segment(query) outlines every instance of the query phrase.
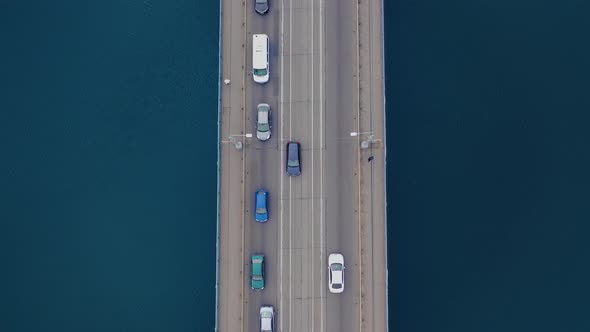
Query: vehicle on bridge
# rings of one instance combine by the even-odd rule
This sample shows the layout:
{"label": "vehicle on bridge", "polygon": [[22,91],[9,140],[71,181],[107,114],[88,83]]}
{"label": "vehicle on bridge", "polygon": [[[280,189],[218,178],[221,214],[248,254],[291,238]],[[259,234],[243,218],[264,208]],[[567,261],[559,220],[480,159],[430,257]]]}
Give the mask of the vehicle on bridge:
{"label": "vehicle on bridge", "polygon": [[339,253],[331,253],[328,258],[329,272],[329,289],[331,293],[342,293],[344,289],[344,280],[343,273],[345,268],[343,255]]}
{"label": "vehicle on bridge", "polygon": [[274,330],[274,308],[271,306],[262,306],[260,309],[260,331],[263,332],[273,332]]}
{"label": "vehicle on bridge", "polygon": [[255,220],[258,222],[265,222],[268,220],[269,216],[267,205],[268,192],[263,189],[260,189],[256,191],[255,196]]}
{"label": "vehicle on bridge", "polygon": [[297,142],[288,142],[287,145],[287,174],[290,176],[299,176],[301,173],[300,149],[300,144]]}
{"label": "vehicle on bridge", "polygon": [[257,138],[262,141],[265,141],[269,139],[271,135],[271,113],[270,104],[262,103],[257,106],[256,134]]}
{"label": "vehicle on bridge", "polygon": [[265,34],[253,34],[253,44],[252,48],[253,52],[253,78],[256,83],[264,83],[268,82],[269,78],[269,37]]}
{"label": "vehicle on bridge", "polygon": [[252,255],[251,258],[251,288],[258,291],[264,289],[265,284],[264,275],[264,255]]}
{"label": "vehicle on bridge", "polygon": [[269,0],[255,0],[255,11],[260,14],[262,15],[268,12],[269,8]]}

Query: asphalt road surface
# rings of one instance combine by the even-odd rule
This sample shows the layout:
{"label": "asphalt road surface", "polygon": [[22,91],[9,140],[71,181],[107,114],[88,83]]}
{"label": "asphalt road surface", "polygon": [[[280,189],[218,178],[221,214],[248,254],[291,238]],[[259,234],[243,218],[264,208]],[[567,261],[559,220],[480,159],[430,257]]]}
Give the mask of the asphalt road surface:
{"label": "asphalt road surface", "polygon": [[[356,1],[328,0],[271,0],[270,12],[264,15],[255,14],[253,1],[247,1],[245,7],[224,0],[223,78],[232,78],[232,85],[222,87],[222,138],[230,135],[252,133],[254,138],[240,138],[244,143],[243,150],[235,150],[231,144],[222,145],[222,163],[220,207],[220,257],[218,325],[219,331],[259,331],[259,309],[261,305],[274,305],[276,314],[275,329],[279,331],[386,331],[386,304],[363,306],[363,301],[373,302],[374,287],[382,287],[378,292],[385,293],[385,254],[376,258],[383,261],[380,267],[371,266],[363,275],[382,274],[381,282],[375,285],[374,278],[365,278],[361,289],[361,249],[363,245],[362,222],[375,222],[374,218],[365,221],[361,181],[364,177],[358,138],[349,136],[352,131],[361,131],[359,117],[368,117],[361,112],[359,69],[359,48],[358,13],[362,13]],[[270,81],[265,84],[256,84],[252,78],[252,34],[266,33],[270,40]],[[343,253],[345,260],[345,290],[341,295],[328,292],[327,256],[334,252]],[[272,108],[272,135],[269,141],[257,141],[255,133],[256,105],[267,102]],[[266,264],[265,289],[261,291],[250,290],[250,257],[254,254],[264,254]],[[301,144],[302,175],[290,178],[286,173],[286,143],[294,140]],[[269,222],[257,223],[254,219],[254,193],[259,187],[269,191]],[[365,319],[380,320],[377,324],[362,325],[361,314]],[[378,118],[369,128],[383,126],[383,118]],[[385,252],[384,239],[376,243]],[[384,157],[383,150],[369,153]],[[368,308],[378,312],[369,314],[362,312]],[[383,101],[382,90],[374,95]],[[246,45],[238,48],[240,37]],[[375,221],[384,223],[384,217]]]}

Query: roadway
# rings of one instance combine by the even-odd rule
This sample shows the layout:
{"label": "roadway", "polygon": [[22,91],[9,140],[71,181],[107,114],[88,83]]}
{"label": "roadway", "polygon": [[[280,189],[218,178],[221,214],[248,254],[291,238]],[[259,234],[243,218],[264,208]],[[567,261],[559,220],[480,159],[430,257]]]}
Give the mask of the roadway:
{"label": "roadway", "polygon": [[[230,143],[221,145],[220,251],[218,331],[255,331],[259,330],[258,311],[262,304],[274,305],[277,314],[275,327],[279,331],[386,331],[387,312],[383,297],[375,296],[374,288],[385,294],[385,239],[375,238],[371,223],[384,223],[385,217],[373,218],[373,209],[384,209],[383,167],[361,164],[368,154],[376,156],[384,166],[384,151],[381,146],[360,152],[358,138],[350,137],[350,132],[371,130],[383,137],[383,116],[373,122],[373,107],[362,108],[363,71],[372,66],[358,66],[364,60],[358,46],[362,30],[357,29],[358,14],[363,12],[356,1],[322,0],[276,0],[271,2],[270,12],[264,16],[255,14],[251,0],[243,5],[224,0],[222,78],[231,78],[231,84],[222,86],[222,140],[233,134],[253,133],[255,138],[241,138],[245,148],[236,151]],[[271,52],[270,81],[263,85],[254,83],[251,76],[252,36],[255,32],[269,35]],[[330,294],[327,289],[327,255],[338,251],[345,256],[345,291],[341,294]],[[255,140],[256,105],[262,102],[270,104],[272,111],[272,138],[266,142]],[[261,252],[266,258],[266,288],[256,293],[249,288],[250,255]],[[293,140],[301,143],[302,176],[289,178],[285,173],[286,143]],[[269,222],[262,224],[254,222],[254,193],[259,187],[269,191]],[[374,200],[374,178],[379,182],[377,196],[383,196],[376,207],[365,203]],[[368,85],[371,98],[383,98],[382,91],[375,91]],[[374,248],[383,252],[374,256],[384,264],[371,264]],[[361,249],[372,256],[363,263]],[[371,237],[367,237],[367,229],[371,229]],[[375,280],[374,274],[383,275]]]}

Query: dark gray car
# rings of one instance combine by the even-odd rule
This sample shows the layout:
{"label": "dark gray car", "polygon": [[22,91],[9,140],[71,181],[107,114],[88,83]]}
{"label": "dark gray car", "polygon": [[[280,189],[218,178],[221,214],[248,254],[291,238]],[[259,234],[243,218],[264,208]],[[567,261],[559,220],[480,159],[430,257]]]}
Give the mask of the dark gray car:
{"label": "dark gray car", "polygon": [[301,173],[300,149],[300,144],[297,142],[289,142],[287,145],[287,174],[290,176],[299,176]]}
{"label": "dark gray car", "polygon": [[269,0],[255,0],[255,11],[260,14],[264,14],[268,12],[269,8],[269,3],[268,5]]}

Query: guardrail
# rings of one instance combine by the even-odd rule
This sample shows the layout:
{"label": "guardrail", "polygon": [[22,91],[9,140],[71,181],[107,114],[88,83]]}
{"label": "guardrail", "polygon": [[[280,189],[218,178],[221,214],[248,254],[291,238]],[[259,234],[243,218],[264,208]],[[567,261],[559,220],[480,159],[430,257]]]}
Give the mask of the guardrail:
{"label": "guardrail", "polygon": [[384,234],[385,256],[385,307],[386,331],[389,331],[389,289],[388,280],[389,276],[388,269],[388,251],[387,244],[388,246],[387,235],[387,191],[387,159],[386,130],[387,126],[386,111],[386,97],[385,74],[385,54],[384,23],[385,25],[384,16],[384,0],[379,1],[381,14],[380,18],[381,34],[382,68],[383,96],[383,120],[384,168],[384,195],[385,199],[384,204]]}
{"label": "guardrail", "polygon": [[216,270],[215,293],[215,324],[214,331],[217,332],[219,329],[219,294],[220,246],[220,211],[221,189],[221,150],[222,142],[221,144],[222,136],[221,131],[222,109],[221,89],[222,85],[222,63],[223,59],[222,52],[223,34],[222,36],[223,24],[223,1],[219,0],[219,16],[218,49],[219,53],[218,60],[218,118],[217,122],[218,126],[217,137],[217,203],[216,218]]}

